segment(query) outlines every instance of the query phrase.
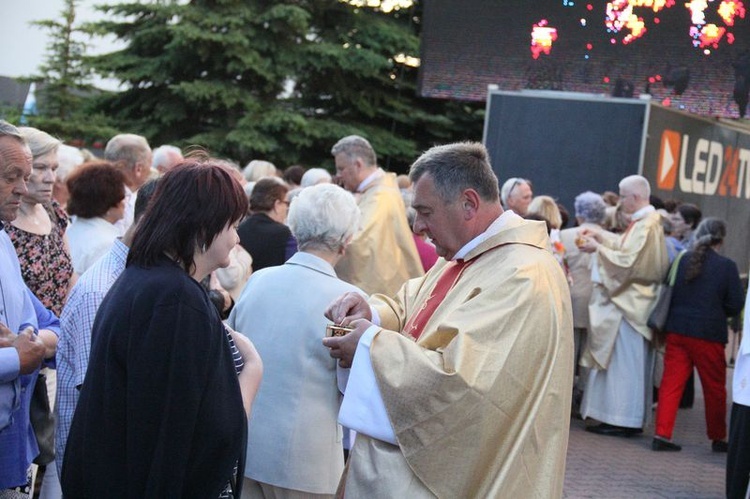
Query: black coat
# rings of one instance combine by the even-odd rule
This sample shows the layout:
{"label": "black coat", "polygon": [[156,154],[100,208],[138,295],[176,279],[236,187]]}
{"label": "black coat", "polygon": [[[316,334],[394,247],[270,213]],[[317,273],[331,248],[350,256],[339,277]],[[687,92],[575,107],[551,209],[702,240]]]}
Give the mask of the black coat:
{"label": "black coat", "polygon": [[239,462],[240,483],[243,473],[247,428],[241,394],[229,344],[222,323],[202,287],[173,262],[165,258],[152,268],[128,267],[111,289],[99,308],[92,332],[91,356],[67,443],[61,478],[65,498],[174,498],[178,497],[217,498],[233,475],[234,466]]}
{"label": "black coat", "polygon": [[[267,267],[282,265],[296,250],[296,245],[293,241],[290,229],[285,225],[275,221],[263,213],[255,213],[242,222],[237,230],[240,238],[240,243],[243,247],[252,257],[253,261],[252,266],[254,272]],[[292,240],[293,250],[287,256],[287,247]]]}
{"label": "black coat", "polygon": [[685,282],[685,274],[692,252],[686,252],[680,260],[665,328],[666,332],[673,332],[692,337],[723,343],[727,343],[727,318],[739,314],[744,304],[744,293],[736,264],[731,260],[718,254],[709,248],[700,275],[690,282]]}

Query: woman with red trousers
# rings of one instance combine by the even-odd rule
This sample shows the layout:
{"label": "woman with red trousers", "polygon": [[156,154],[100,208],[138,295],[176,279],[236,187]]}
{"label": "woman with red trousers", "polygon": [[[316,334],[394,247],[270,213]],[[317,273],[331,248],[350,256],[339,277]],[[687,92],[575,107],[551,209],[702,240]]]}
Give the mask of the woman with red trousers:
{"label": "woman with red trousers", "polygon": [[727,318],[739,314],[744,304],[743,289],[736,264],[731,260],[717,253],[726,235],[726,224],[718,218],[705,218],[695,232],[692,248],[680,260],[665,328],[667,332],[663,379],[660,386],[654,437],[651,448],[656,451],[679,451],[682,447],[671,441],[678,406],[687,380],[695,367],[699,374],[704,394],[708,438],[712,441],[712,451],[717,452],[727,452],[726,397],[726,370],[725,347],[727,340]]}

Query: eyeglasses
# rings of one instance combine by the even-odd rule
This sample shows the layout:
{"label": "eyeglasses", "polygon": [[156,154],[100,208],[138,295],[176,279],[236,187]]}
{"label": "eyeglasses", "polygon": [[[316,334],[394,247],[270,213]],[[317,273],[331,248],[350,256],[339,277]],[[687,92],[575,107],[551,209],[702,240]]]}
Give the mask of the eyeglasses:
{"label": "eyeglasses", "polygon": [[520,185],[521,184],[527,184],[531,190],[532,189],[533,189],[531,182],[529,180],[521,178],[514,178],[511,187],[508,192],[507,197],[510,197],[514,190],[516,186]]}

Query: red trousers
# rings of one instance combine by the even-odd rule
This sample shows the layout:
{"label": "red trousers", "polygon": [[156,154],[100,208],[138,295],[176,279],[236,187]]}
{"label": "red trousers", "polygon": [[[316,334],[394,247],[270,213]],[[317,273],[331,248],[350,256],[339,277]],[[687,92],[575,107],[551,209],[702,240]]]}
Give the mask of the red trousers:
{"label": "red trousers", "polygon": [[666,350],[664,360],[664,372],[659,391],[659,399],[656,414],[655,435],[671,439],[682,392],[694,366],[696,366],[703,388],[708,439],[713,440],[724,440],[727,434],[726,417],[726,370],[725,349],[723,344],[668,332],[666,343]]}

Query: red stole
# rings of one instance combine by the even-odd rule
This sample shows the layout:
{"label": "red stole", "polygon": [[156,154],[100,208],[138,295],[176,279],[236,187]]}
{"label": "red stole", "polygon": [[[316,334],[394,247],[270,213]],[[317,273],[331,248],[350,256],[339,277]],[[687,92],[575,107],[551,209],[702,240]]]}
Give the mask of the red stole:
{"label": "red stole", "polygon": [[447,264],[444,268],[434,287],[420,309],[409,318],[404,328],[404,332],[413,337],[416,341],[422,333],[425,326],[439,305],[461,276],[463,271],[471,262],[467,262],[463,260],[454,260]]}

